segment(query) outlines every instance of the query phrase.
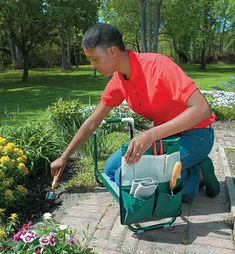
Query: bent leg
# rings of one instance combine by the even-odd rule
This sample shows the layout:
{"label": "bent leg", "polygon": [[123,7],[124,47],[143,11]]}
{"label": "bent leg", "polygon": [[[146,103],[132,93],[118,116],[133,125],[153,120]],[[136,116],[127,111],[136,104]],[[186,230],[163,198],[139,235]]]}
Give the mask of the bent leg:
{"label": "bent leg", "polygon": [[122,150],[120,147],[119,149],[114,152],[106,161],[104,167],[105,174],[110,177],[110,180],[115,181],[115,174],[118,168],[121,166]]}
{"label": "bent leg", "polygon": [[179,134],[180,138],[180,156],[183,168],[181,176],[184,187],[183,190],[183,201],[190,203],[194,200],[198,193],[200,180],[200,168],[199,166],[201,161],[202,161],[207,157],[211,150],[213,146],[214,140],[214,130],[211,128],[203,128],[201,129],[195,129],[183,132]]}

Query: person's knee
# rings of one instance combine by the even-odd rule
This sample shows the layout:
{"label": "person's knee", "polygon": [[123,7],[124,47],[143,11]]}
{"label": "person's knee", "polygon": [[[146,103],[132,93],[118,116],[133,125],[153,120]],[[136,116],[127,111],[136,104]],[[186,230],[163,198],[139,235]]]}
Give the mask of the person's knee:
{"label": "person's knee", "polygon": [[113,175],[111,172],[111,167],[112,169],[111,164],[111,163],[110,159],[107,159],[104,165],[104,170],[105,174],[109,176]]}

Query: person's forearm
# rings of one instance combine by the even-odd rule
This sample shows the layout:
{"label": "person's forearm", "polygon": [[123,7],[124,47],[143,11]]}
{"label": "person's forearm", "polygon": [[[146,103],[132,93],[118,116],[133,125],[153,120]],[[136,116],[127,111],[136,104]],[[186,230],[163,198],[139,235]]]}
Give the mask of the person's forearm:
{"label": "person's forearm", "polygon": [[209,107],[205,107],[203,110],[193,106],[188,108],[183,112],[179,115],[173,119],[165,123],[158,126],[154,127],[149,130],[151,134],[153,140],[157,140],[166,137],[179,133],[185,130],[189,129],[202,121],[210,117],[211,115],[211,111]]}

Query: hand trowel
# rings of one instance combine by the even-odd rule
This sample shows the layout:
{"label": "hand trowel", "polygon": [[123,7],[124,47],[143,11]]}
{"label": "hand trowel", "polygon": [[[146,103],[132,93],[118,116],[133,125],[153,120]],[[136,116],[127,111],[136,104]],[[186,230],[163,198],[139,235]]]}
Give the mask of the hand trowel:
{"label": "hand trowel", "polygon": [[172,177],[170,181],[170,187],[171,193],[173,196],[173,191],[176,185],[177,178],[180,176],[182,168],[182,163],[179,161],[177,161],[174,166],[172,173]]}
{"label": "hand trowel", "polygon": [[55,189],[58,185],[58,175],[60,174],[58,174],[54,176],[51,187],[51,191],[47,192],[46,197],[47,200],[54,200],[56,199],[56,195],[54,191]]}

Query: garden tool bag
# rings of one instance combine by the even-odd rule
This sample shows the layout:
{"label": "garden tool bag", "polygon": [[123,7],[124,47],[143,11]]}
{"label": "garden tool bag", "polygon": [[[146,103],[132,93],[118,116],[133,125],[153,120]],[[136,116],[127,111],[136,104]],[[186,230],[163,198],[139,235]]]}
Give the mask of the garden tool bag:
{"label": "garden tool bag", "polygon": [[[181,214],[182,206],[182,185],[180,175],[177,180],[175,188],[171,192],[170,185],[170,181],[172,177],[172,171],[174,166],[177,161],[180,161],[179,144],[179,138],[170,137],[157,141],[143,154],[138,162],[132,165],[127,165],[122,157],[121,171],[120,176],[121,181],[120,186],[120,191],[119,195],[120,199],[120,208],[121,224],[126,225],[151,220],[155,217],[158,219],[170,217],[176,217]],[[129,145],[125,143],[122,147],[122,156],[124,156]]]}

